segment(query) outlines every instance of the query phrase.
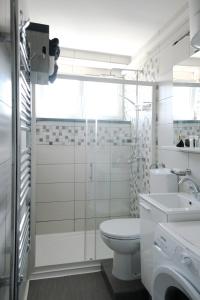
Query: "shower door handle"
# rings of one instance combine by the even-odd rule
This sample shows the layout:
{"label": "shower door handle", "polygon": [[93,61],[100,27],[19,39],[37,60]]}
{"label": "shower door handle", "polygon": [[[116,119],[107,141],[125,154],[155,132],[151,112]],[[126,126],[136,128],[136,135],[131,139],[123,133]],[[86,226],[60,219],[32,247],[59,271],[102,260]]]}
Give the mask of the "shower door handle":
{"label": "shower door handle", "polygon": [[90,178],[89,176],[91,182],[92,180],[93,182],[93,163],[90,163]]}

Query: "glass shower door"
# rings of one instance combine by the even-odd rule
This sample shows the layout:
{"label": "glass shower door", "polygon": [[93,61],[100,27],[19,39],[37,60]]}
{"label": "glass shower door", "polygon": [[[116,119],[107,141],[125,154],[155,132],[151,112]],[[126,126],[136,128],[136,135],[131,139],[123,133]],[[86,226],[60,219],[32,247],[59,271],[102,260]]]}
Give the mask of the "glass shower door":
{"label": "glass shower door", "polygon": [[106,258],[110,253],[109,249],[104,244],[100,237],[99,228],[100,223],[110,218],[110,126],[109,122],[95,120],[87,122],[86,138],[87,142],[86,148],[87,158],[87,190],[86,213],[86,241],[85,248],[86,260],[92,260]]}

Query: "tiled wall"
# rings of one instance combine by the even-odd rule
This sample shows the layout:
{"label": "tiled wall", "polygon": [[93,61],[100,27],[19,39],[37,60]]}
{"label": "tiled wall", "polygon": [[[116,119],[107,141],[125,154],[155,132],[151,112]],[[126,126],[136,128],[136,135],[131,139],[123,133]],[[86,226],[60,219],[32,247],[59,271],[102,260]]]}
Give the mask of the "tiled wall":
{"label": "tiled wall", "polygon": [[[11,68],[10,63],[11,59],[10,54],[10,43],[4,43],[1,39],[0,46],[0,63],[1,67],[0,86],[0,278],[10,278],[11,238],[11,162],[12,164],[11,155],[12,151],[11,136],[12,106],[11,93]],[[3,0],[1,3],[0,15],[1,25],[1,32],[9,32],[10,20],[10,6],[9,1]],[[0,287],[0,300],[9,300],[9,284]]]}
{"label": "tiled wall", "polygon": [[179,140],[179,136],[181,136],[182,139],[189,138],[189,136],[200,136],[200,121],[186,121],[182,122],[180,121],[176,121],[173,123],[174,141],[175,146]]}
{"label": "tiled wall", "polygon": [[88,122],[87,127],[85,122],[68,122],[38,121],[36,128],[36,155],[37,161],[36,184],[36,230],[37,234],[89,230],[94,229],[103,220],[112,217],[129,216],[130,206],[130,167],[128,163],[132,143],[130,122],[94,122]]}
{"label": "tiled wall", "polygon": [[[139,193],[149,193],[150,189],[149,182],[149,170],[152,163],[153,150],[152,145],[153,141],[152,140],[152,105],[147,109],[139,109],[137,113],[136,106],[125,100],[125,106],[124,104],[125,112],[125,118],[131,122],[131,128],[132,144],[131,148],[130,171],[130,212],[131,216],[135,217],[139,217]],[[153,93],[152,96],[152,104],[155,99],[153,99]],[[137,100],[133,97],[132,102]],[[142,100],[147,100],[145,99],[139,99]],[[151,95],[148,96],[151,98]]]}

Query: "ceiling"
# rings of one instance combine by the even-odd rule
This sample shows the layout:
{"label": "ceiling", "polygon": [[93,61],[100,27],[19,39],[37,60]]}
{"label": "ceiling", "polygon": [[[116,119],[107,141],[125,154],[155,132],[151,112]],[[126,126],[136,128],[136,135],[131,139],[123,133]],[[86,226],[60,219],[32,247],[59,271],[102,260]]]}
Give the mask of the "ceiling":
{"label": "ceiling", "polygon": [[60,46],[62,47],[101,52],[121,54],[134,56],[181,8],[186,4],[187,0],[100,0],[41,0],[30,0],[30,13],[31,21],[38,22],[50,25],[50,34],[51,38],[56,37],[60,38]]}

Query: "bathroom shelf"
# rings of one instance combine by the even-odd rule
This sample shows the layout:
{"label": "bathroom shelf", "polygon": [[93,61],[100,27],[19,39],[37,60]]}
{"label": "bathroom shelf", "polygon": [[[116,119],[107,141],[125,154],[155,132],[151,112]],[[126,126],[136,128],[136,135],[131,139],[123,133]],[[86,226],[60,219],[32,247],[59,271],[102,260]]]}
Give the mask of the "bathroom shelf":
{"label": "bathroom shelf", "polygon": [[168,146],[161,146],[157,148],[160,148],[158,149],[164,150],[168,150],[175,151],[179,152],[192,153],[200,154],[200,150],[199,146],[198,148],[191,148],[187,147],[189,148],[184,147]]}

